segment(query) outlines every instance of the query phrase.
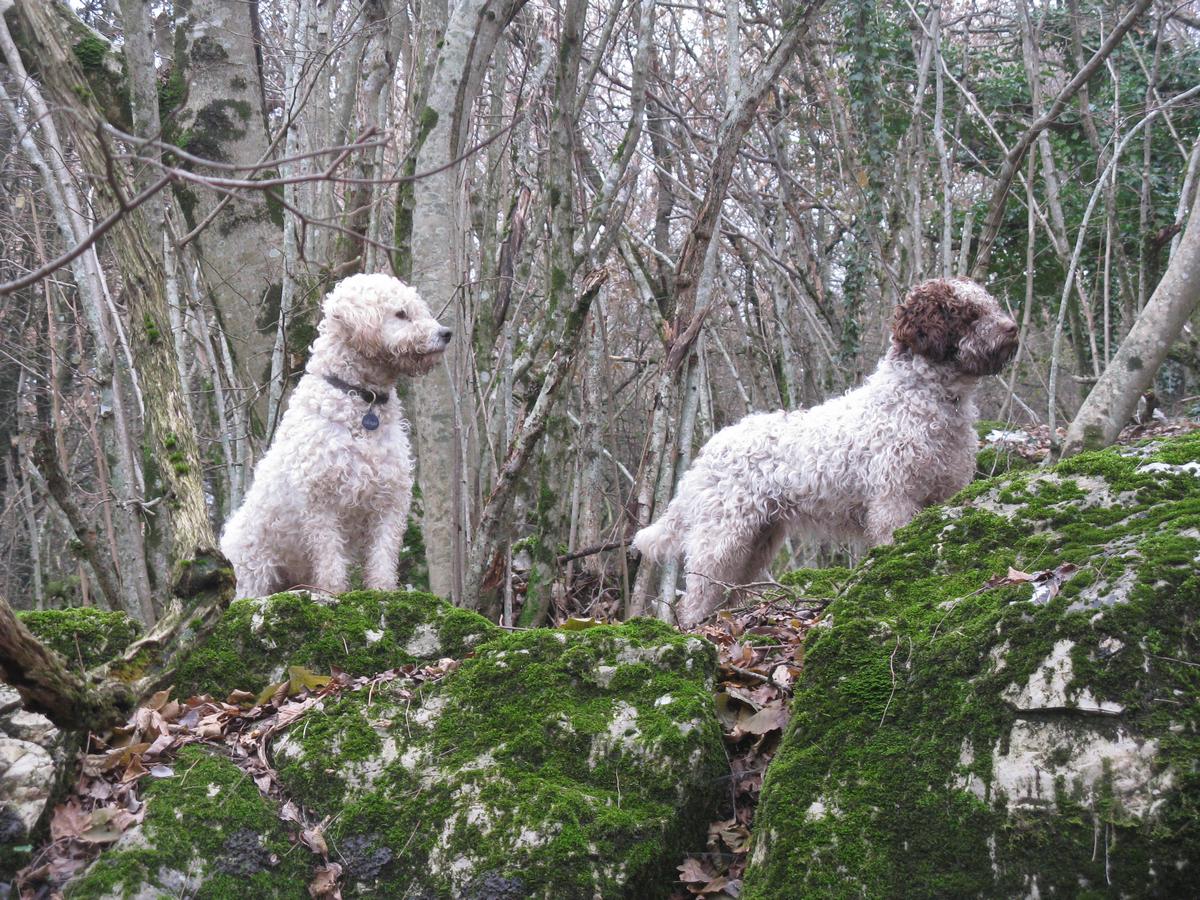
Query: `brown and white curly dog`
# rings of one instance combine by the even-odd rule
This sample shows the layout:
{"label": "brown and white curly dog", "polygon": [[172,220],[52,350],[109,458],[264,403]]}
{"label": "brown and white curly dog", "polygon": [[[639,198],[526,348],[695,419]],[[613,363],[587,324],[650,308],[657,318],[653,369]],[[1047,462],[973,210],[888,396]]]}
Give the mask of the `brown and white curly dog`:
{"label": "brown and white curly dog", "polygon": [[680,626],[689,627],[714,612],[725,599],[728,586],[752,583],[772,560],[788,533],[871,546],[890,542],[893,532],[926,506],[942,502],[964,487],[972,477],[977,447],[975,391],[983,376],[999,373],[1018,349],[1018,327],[983,287],[968,279],[932,279],[913,288],[894,313],[891,347],[863,386],[812,409],[753,414],[713,435],[683,477],[665,515],[635,535],[634,545],[647,559],[661,561],[684,552],[687,592],[675,611]]}

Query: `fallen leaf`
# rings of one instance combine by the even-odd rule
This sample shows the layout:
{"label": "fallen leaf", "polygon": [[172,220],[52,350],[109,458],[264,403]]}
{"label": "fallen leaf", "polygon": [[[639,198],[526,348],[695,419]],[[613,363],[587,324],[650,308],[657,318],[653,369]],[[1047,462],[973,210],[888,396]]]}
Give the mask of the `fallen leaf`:
{"label": "fallen leaf", "polygon": [[342,867],[337,863],[331,862],[316,868],[314,878],[308,886],[309,895],[315,900],[341,900],[341,894],[340,887],[337,882],[342,872]]}
{"label": "fallen leaf", "polygon": [[706,871],[701,863],[696,859],[692,857],[687,857],[682,865],[676,867],[680,873],[679,881],[683,882],[687,884],[698,883],[706,884],[713,878],[712,874]]}
{"label": "fallen leaf", "polygon": [[168,687],[153,694],[142,706],[154,711],[159,711],[168,702],[172,688]]}
{"label": "fallen leaf", "polygon": [[89,826],[77,835],[78,839],[90,843],[110,843],[118,839],[131,820],[128,813],[110,808],[100,808],[92,812]]}
{"label": "fallen leaf", "polygon": [[330,682],[330,676],[319,675],[302,666],[290,666],[288,670],[290,687],[289,695],[300,693],[303,689],[318,690]]}
{"label": "fallen leaf", "polygon": [[81,808],[77,800],[71,798],[64,804],[60,804],[55,807],[50,824],[50,831],[52,840],[57,841],[65,839],[75,838],[91,825],[91,816]]}
{"label": "fallen leaf", "polygon": [[143,756],[151,757],[160,755],[166,752],[174,746],[177,742],[177,737],[168,733],[164,733],[159,735],[149,746],[144,752]]}
{"label": "fallen leaf", "polygon": [[741,703],[727,692],[722,691],[714,695],[714,703],[718,720],[724,731],[730,731],[736,727],[739,717],[739,711],[743,709]]}
{"label": "fallen leaf", "polygon": [[143,766],[140,755],[130,759],[130,761],[121,777],[121,783],[129,783],[149,774],[148,770]]}
{"label": "fallen leaf", "polygon": [[302,824],[303,820],[301,813],[298,806],[294,801],[289,800],[284,803],[280,809],[279,817],[283,821],[288,822],[288,821]]}
{"label": "fallen leaf", "polygon": [[775,730],[782,729],[790,719],[790,713],[781,701],[776,700],[768,704],[751,716],[738,722],[738,729],[744,733],[760,735]]}
{"label": "fallen leaf", "polygon": [[588,629],[596,626],[606,624],[601,620],[593,618],[584,618],[570,617],[558,627],[562,630],[575,631]]}
{"label": "fallen leaf", "polygon": [[985,588],[991,588],[1003,585],[1009,585],[1028,582],[1034,580],[1034,576],[1009,566],[1006,576],[995,576],[985,583]]}
{"label": "fallen leaf", "polygon": [[1041,572],[1034,578],[1034,591],[1029,601],[1037,605],[1045,605],[1058,594],[1063,583],[1078,570],[1078,566],[1071,563],[1063,563],[1054,569]]}
{"label": "fallen leaf", "polygon": [[731,880],[726,875],[718,875],[710,881],[697,889],[693,888],[688,888],[701,895],[714,894],[725,891]]}
{"label": "fallen leaf", "polygon": [[289,682],[287,680],[275,683],[269,685],[258,694],[256,700],[256,705],[262,705],[266,704],[272,700],[280,690],[286,688]]}
{"label": "fallen leaf", "polygon": [[300,841],[314,853],[323,857],[328,857],[328,845],[324,838],[321,828],[317,827],[313,827],[303,829],[300,834]]}
{"label": "fallen leaf", "polygon": [[772,672],[770,677],[773,684],[785,691],[791,691],[800,671],[797,667],[786,665],[777,665]]}

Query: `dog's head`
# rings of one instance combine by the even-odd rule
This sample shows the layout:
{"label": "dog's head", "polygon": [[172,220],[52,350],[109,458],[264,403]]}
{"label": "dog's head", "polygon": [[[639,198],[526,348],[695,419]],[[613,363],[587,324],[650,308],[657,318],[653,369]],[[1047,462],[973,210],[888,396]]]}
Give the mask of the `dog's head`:
{"label": "dog's head", "polygon": [[320,334],[333,336],[340,344],[398,374],[418,375],[429,371],[441,357],[453,335],[450,329],[442,327],[415,289],[395,278],[382,274],[359,274],[347,278],[338,283],[322,302],[324,315],[319,328]]}
{"label": "dog's head", "polygon": [[977,376],[999,373],[1015,354],[1018,344],[1018,327],[984,288],[967,278],[929,280],[914,287],[895,311],[893,323],[893,339],[896,344],[933,362],[951,366],[964,375]]}

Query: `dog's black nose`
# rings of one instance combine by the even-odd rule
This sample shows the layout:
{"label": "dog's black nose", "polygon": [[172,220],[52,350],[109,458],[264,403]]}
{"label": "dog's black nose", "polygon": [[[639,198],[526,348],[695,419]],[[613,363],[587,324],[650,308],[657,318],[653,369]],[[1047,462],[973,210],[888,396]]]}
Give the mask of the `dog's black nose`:
{"label": "dog's black nose", "polygon": [[445,328],[441,328],[438,334],[443,344],[448,344],[450,341],[453,333],[451,329]]}

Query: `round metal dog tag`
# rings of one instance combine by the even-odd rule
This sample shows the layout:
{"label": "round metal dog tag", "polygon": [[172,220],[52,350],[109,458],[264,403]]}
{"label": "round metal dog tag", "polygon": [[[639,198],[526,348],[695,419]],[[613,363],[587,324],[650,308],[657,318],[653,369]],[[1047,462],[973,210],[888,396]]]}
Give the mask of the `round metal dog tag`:
{"label": "round metal dog tag", "polygon": [[380,426],[380,418],[372,411],[368,411],[363,417],[361,421],[364,428],[369,431],[374,431]]}

